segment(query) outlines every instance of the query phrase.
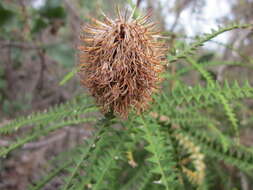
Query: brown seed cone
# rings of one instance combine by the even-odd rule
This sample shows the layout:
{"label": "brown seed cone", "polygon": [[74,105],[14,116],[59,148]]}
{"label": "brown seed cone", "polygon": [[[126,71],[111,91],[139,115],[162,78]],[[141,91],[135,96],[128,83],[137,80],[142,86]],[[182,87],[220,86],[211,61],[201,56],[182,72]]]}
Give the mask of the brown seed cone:
{"label": "brown seed cone", "polygon": [[80,69],[81,83],[88,88],[90,92],[95,98],[98,104],[102,105],[104,112],[112,111],[124,118],[126,118],[131,107],[134,107],[139,113],[146,109],[149,103],[152,99],[151,94],[158,89],[158,83],[161,81],[159,76],[163,69],[161,62],[164,56],[165,51],[163,43],[157,41],[158,33],[154,30],[155,24],[148,22],[149,15],[133,20],[131,17],[127,18],[122,16],[119,11],[117,19],[113,20],[104,15],[104,22],[92,18],[93,23],[84,27],[81,39],[83,43],[80,47]]}

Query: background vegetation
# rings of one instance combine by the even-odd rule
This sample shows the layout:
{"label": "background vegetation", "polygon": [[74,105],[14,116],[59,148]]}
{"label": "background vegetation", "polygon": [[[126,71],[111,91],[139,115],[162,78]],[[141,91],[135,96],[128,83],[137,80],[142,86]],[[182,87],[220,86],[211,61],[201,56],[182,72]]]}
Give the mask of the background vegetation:
{"label": "background vegetation", "polygon": [[[180,18],[187,9],[193,15],[200,16],[207,0],[154,1],[150,0],[127,1],[123,0],[46,0],[39,6],[37,0],[1,0],[0,5],[0,121],[0,189],[7,190],[46,189],[155,189],[237,189],[248,190],[253,189],[253,180],[252,169],[253,165],[252,100],[253,93],[252,80],[252,46],[253,40],[252,36],[253,2],[249,0],[226,1],[231,7],[231,14],[217,20],[217,27],[208,34],[200,34],[190,37],[186,32],[189,25],[180,22]],[[100,9],[113,18],[116,4],[129,8],[136,5],[143,13],[153,10],[153,19],[159,24],[168,45],[168,63],[162,90],[155,98],[152,108],[142,116],[131,115],[127,121],[102,115],[93,101],[80,86],[76,71],[76,49],[81,26],[88,21],[90,17],[100,17]],[[215,37],[227,32],[228,43],[219,42]],[[168,24],[168,17],[174,20]],[[169,7],[163,7],[163,2]]]}

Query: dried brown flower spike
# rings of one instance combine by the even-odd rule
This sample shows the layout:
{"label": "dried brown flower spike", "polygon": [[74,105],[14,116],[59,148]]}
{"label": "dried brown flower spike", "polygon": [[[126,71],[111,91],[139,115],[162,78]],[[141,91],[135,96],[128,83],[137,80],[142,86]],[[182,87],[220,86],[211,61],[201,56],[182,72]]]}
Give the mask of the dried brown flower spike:
{"label": "dried brown flower spike", "polygon": [[92,18],[93,23],[85,26],[83,30],[84,34],[81,40],[84,45],[80,46],[80,74],[82,84],[89,89],[90,93],[96,98],[98,104],[102,105],[104,112],[112,111],[122,117],[127,118],[130,107],[134,107],[138,113],[144,110],[152,99],[151,94],[158,88],[159,76],[163,69],[161,63],[164,52],[163,44],[157,41],[158,36],[158,32],[154,31],[155,24],[148,22],[150,14],[134,20],[131,15],[128,19],[118,11],[118,18],[113,20],[104,15],[104,22]]}

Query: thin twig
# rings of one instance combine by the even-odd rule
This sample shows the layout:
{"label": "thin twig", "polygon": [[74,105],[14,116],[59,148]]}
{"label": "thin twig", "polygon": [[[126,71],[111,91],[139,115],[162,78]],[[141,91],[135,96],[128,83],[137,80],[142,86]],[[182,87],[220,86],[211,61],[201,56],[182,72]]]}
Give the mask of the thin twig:
{"label": "thin twig", "polygon": [[40,59],[40,64],[41,66],[39,79],[37,85],[36,84],[37,89],[41,91],[43,87],[44,72],[46,69],[45,53],[45,51],[40,49],[37,51]]}
{"label": "thin twig", "polygon": [[7,41],[0,41],[0,49],[4,48],[8,48],[11,47],[25,49],[27,50],[32,49],[30,50],[35,49],[35,50],[38,49],[46,48],[51,46],[55,46],[59,44],[66,43],[63,41],[53,43],[43,44],[39,44],[39,45],[37,44],[25,42],[21,42]]}
{"label": "thin twig", "polygon": [[30,43],[17,42],[5,41],[1,41],[0,44],[0,48],[13,47],[25,49],[39,49],[43,47],[43,45],[37,45]]}
{"label": "thin twig", "polygon": [[66,6],[69,10],[74,16],[78,21],[79,23],[83,23],[83,19],[81,17],[78,13],[77,9],[74,5],[72,1],[71,3],[69,0],[64,0]]}
{"label": "thin twig", "polygon": [[136,7],[139,8],[142,1],[143,0],[137,0]]}
{"label": "thin twig", "polygon": [[67,132],[65,131],[61,133],[56,135],[53,135],[52,138],[47,139],[37,142],[28,143],[23,146],[23,149],[36,149],[42,147],[47,146],[61,140],[62,139],[63,139],[66,137],[67,133]]}

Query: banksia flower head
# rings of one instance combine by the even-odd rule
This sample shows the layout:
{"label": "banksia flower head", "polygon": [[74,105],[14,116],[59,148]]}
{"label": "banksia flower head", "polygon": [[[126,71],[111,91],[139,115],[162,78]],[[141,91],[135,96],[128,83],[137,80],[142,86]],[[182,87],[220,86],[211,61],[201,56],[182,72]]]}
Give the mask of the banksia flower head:
{"label": "banksia flower head", "polygon": [[152,99],[151,94],[157,90],[160,80],[159,76],[163,69],[161,62],[164,56],[164,52],[163,43],[156,41],[159,37],[158,32],[154,31],[155,24],[148,21],[150,14],[133,20],[132,16],[123,16],[118,10],[118,16],[115,20],[111,19],[104,15],[104,22],[92,18],[93,23],[86,25],[83,30],[83,34],[81,40],[83,44],[79,47],[80,51],[80,71],[81,81],[84,86],[89,89],[91,94],[102,107],[104,112],[112,111],[121,117],[126,118],[130,109],[133,108],[139,113],[146,109],[149,103]]}

